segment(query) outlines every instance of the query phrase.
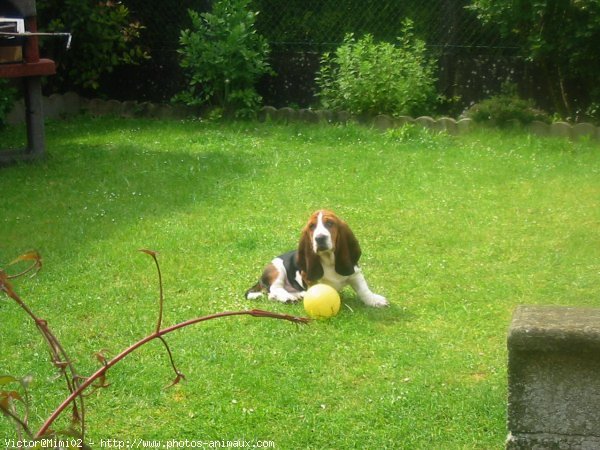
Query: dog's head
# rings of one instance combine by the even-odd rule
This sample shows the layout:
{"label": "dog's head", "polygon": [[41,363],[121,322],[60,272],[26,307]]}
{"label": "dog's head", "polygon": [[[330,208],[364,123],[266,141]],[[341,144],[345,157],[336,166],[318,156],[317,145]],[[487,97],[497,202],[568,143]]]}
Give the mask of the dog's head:
{"label": "dog's head", "polygon": [[335,269],[338,274],[348,276],[354,274],[354,268],[361,255],[361,250],[358,242],[353,233],[346,223],[336,216],[332,211],[320,210],[313,213],[310,217],[302,232],[297,254],[297,265],[306,275],[308,281],[318,281],[324,274],[319,255],[328,252],[332,252],[335,258]]}

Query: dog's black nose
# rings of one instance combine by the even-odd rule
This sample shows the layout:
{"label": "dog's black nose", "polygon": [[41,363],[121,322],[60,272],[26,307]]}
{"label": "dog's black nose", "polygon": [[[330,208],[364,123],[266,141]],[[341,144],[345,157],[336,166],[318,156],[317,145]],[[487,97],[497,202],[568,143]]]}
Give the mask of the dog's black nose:
{"label": "dog's black nose", "polygon": [[328,236],[326,235],[317,235],[319,236],[315,236],[315,241],[317,245],[318,248],[324,248],[327,246]]}

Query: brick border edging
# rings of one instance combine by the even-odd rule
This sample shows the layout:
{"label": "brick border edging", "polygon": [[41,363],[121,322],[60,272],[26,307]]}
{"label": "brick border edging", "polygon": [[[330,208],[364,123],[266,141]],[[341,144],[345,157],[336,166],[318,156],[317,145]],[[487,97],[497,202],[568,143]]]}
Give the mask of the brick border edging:
{"label": "brick border edging", "polygon": [[[94,116],[113,115],[124,117],[144,117],[164,119],[180,119],[200,116],[200,109],[181,105],[158,104],[149,102],[125,101],[94,99],[86,99],[73,92],[62,94],[54,94],[43,98],[44,115],[46,119],[60,119],[86,112]],[[314,110],[308,109],[276,108],[265,105],[259,112],[259,121],[271,120],[279,122],[332,123],[344,123],[354,121],[372,126],[383,131],[409,123],[413,123],[435,131],[443,131],[453,135],[469,132],[478,126],[470,119],[455,119],[448,117],[435,118],[424,116],[415,118],[407,116],[394,117],[387,115],[378,115],[374,117],[362,116],[354,116],[345,111]],[[531,133],[540,136],[551,136],[568,138],[574,141],[585,136],[600,142],[600,128],[590,123],[579,123],[574,125],[564,122],[557,122],[550,124],[539,121],[535,121],[524,128]],[[23,100],[17,102],[5,119],[8,124],[15,125],[24,123],[25,109]]]}
{"label": "brick border edging", "polygon": [[[199,116],[199,109],[182,105],[157,104],[149,102],[123,101],[84,98],[73,92],[68,92],[64,94],[53,94],[48,97],[43,97],[44,119],[61,119],[71,117],[82,113],[87,113],[94,116],[114,115],[120,117],[144,117],[164,119],[179,119]],[[24,123],[24,116],[25,106],[23,100],[18,100],[6,118],[6,122],[11,125],[16,125]]]}
{"label": "brick border edging", "polygon": [[[471,119],[465,118],[457,120],[449,117],[443,117],[436,119],[429,116],[423,116],[415,118],[407,116],[392,117],[384,114],[373,117],[353,116],[345,111],[312,110],[306,109],[295,110],[287,107],[278,109],[266,105],[260,110],[259,117],[260,121],[271,120],[285,122],[299,122],[317,123],[321,122],[342,123],[353,121],[370,125],[383,131],[389,129],[403,126],[408,123],[413,123],[435,131],[443,131],[453,135],[463,134],[474,129],[479,126]],[[563,137],[574,140],[587,136],[600,142],[600,128],[590,123],[580,123],[573,125],[566,122],[556,122],[549,124],[539,121],[534,121],[524,128],[534,135]]]}

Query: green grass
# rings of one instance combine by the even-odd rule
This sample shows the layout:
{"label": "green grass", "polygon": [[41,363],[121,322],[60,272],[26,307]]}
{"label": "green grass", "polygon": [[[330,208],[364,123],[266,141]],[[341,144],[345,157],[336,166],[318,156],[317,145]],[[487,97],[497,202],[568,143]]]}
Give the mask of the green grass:
{"label": "green grass", "polygon": [[[388,297],[393,306],[380,310],[363,307],[351,291],[344,291],[342,312],[335,318],[303,327],[275,320],[238,317],[209,322],[171,334],[168,339],[186,383],[165,390],[173,376],[160,343],[151,343],[109,372],[110,387],[87,398],[89,439],[272,439],[282,449],[314,448],[501,449],[506,435],[506,333],[512,311],[517,304],[597,305],[600,294],[600,148],[595,144],[488,131],[455,138],[414,131],[383,134],[358,126],[240,124],[84,118],[47,126],[48,159],[41,163],[0,169],[0,267],[33,247],[44,255],[44,270],[35,278],[16,282],[18,291],[59,336],[84,375],[98,367],[92,354],[102,348],[110,357],[153,330],[157,313],[157,280],[152,261],[137,248],[159,250],[166,294],[165,325],[213,312],[257,307],[302,316],[302,306],[246,301],[242,296],[271,257],[295,246],[305,220],[315,208],[329,207],[349,222],[363,246],[362,266],[373,290]],[[39,424],[63,397],[62,382],[56,378],[36,328],[12,302],[0,301],[0,374],[34,374],[32,423]],[[18,142],[23,129],[1,131],[2,146]],[[0,418],[0,437],[14,433],[9,423]],[[67,427],[66,415],[58,427]]]}

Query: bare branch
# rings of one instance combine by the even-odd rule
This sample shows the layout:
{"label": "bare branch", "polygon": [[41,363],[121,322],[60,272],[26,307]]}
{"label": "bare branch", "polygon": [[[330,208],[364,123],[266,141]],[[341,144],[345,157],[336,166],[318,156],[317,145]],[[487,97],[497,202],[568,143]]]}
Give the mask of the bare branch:
{"label": "bare branch", "polygon": [[[12,400],[8,399],[7,403],[8,407],[5,407],[4,404],[0,404],[0,412],[1,412],[12,420],[17,424],[17,431],[21,430],[25,432],[30,439],[34,437],[27,423],[27,417],[28,413],[26,413],[25,419],[21,419],[17,414]],[[11,405],[13,408],[13,410],[10,409]]]}
{"label": "bare branch", "polygon": [[23,261],[33,261],[30,267],[21,272],[17,274],[8,276],[8,279],[13,279],[21,277],[34,270],[36,271],[32,275],[32,276],[36,275],[42,268],[42,258],[40,254],[36,251],[30,251],[20,256],[8,264],[13,265]]}
{"label": "bare branch", "polygon": [[194,318],[163,329],[147,336],[124,350],[118,355],[109,361],[86,380],[60,404],[48,418],[36,434],[35,439],[44,436],[50,427],[63,411],[70,404],[79,396],[96,380],[103,376],[107,370],[115,365],[127,356],[139,348],[151,341],[172,332],[195,324],[214,319],[232,316],[249,315],[255,317],[263,317],[290,321],[299,324],[307,324],[310,319],[260,310],[249,310],[247,311],[230,311]]}
{"label": "bare branch", "polygon": [[[33,261],[33,264],[27,269],[19,274],[10,276],[0,269],[0,291],[4,292],[21,307],[31,319],[32,319],[47,345],[53,365],[58,368],[65,380],[69,392],[73,393],[80,384],[80,378],[75,369],[63,346],[50,329],[46,320],[40,318],[33,311],[20,297],[16,292],[9,280],[16,278],[37,269],[36,273],[42,268],[42,259],[38,252],[28,252],[11,262],[10,265],[23,261]],[[85,432],[85,408],[83,398],[79,398],[79,404],[73,403],[73,417],[78,418],[81,424],[82,438]],[[70,375],[66,372],[68,368]]]}
{"label": "bare branch", "polygon": [[158,253],[152,250],[144,249],[140,249],[140,251],[149,255],[153,258],[157,269],[158,274],[159,288],[159,312],[156,329],[156,333],[160,331],[162,324],[163,314],[164,294],[163,289],[162,276],[159,263],[158,262],[157,255]]}
{"label": "bare branch", "polygon": [[172,353],[168,344],[165,339],[161,336],[157,338],[160,339],[164,345],[168,354],[170,362],[171,365],[176,375],[175,379],[174,380],[171,384],[167,386],[167,388],[171,387],[179,383],[180,381],[185,379],[185,378],[184,374],[179,371],[176,366],[173,357]]}

